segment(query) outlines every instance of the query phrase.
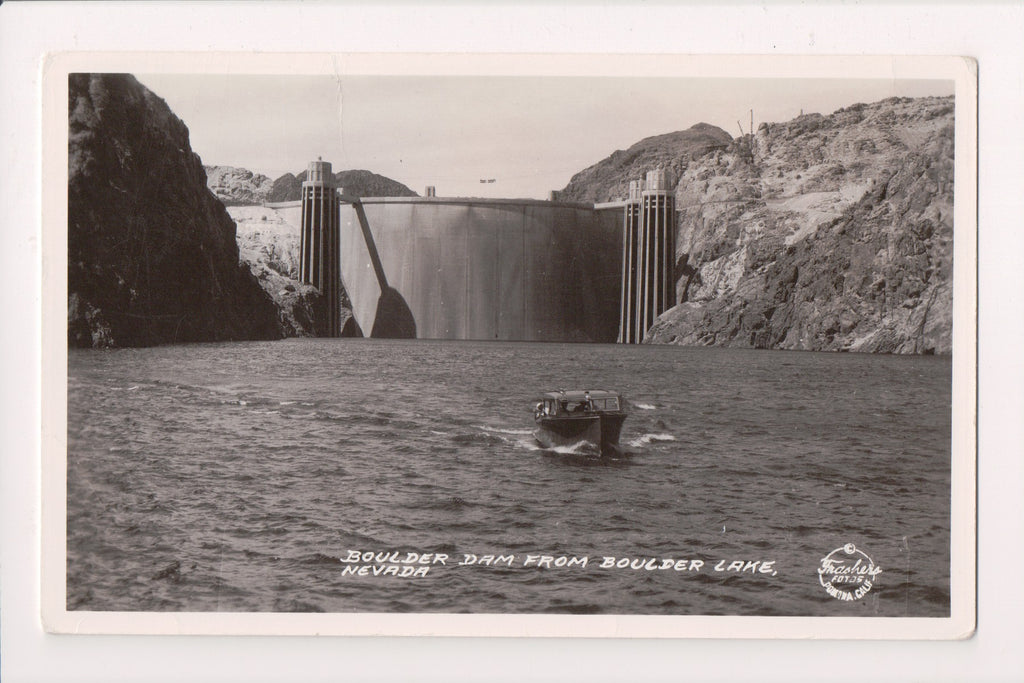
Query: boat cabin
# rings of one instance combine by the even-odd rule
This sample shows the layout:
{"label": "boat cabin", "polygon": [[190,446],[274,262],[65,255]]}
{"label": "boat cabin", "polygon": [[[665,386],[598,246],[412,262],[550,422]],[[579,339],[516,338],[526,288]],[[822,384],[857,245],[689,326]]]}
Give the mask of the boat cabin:
{"label": "boat cabin", "polygon": [[570,416],[589,413],[617,412],[622,410],[621,397],[613,392],[596,390],[594,391],[570,391],[550,392],[542,395],[535,407],[537,416],[552,417]]}

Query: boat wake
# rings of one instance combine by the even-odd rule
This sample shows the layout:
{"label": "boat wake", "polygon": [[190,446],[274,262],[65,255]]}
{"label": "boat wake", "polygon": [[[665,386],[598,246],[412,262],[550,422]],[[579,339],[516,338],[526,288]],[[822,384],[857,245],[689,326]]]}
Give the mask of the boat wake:
{"label": "boat wake", "polygon": [[516,436],[529,435],[533,434],[533,430],[521,428],[517,429],[492,427],[484,425],[481,425],[477,427],[484,431],[492,433]]}
{"label": "boat wake", "polygon": [[645,410],[655,410],[656,406],[650,404],[642,403],[632,403],[633,406],[638,409]]}
{"label": "boat wake", "polygon": [[674,435],[663,433],[647,433],[629,442],[629,445],[634,448],[639,448],[650,444],[656,442],[675,441],[676,439]]}
{"label": "boat wake", "polygon": [[[587,460],[602,459],[602,453],[600,447],[591,441],[585,439],[569,444],[546,446],[537,439],[535,430],[529,429],[511,429],[477,426],[484,433],[480,435],[485,438],[496,439],[503,441],[525,450],[555,457],[566,457],[570,459]],[[615,451],[613,455],[604,454],[603,460],[628,458],[632,454],[615,446]]]}
{"label": "boat wake", "polygon": [[569,445],[559,445],[548,448],[540,447],[542,451],[564,455],[577,455],[600,456],[600,448],[595,444],[586,440],[582,440]]}

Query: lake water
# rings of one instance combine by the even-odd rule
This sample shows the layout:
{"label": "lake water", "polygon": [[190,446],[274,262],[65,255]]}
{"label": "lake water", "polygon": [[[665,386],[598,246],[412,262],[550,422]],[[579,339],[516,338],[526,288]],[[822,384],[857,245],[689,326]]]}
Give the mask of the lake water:
{"label": "lake water", "polygon": [[[929,616],[949,615],[950,519],[950,359],[680,347],[424,341],[295,339],[283,341],[69,352],[67,604],[70,610],[410,612]],[[532,436],[535,395],[556,388],[604,388],[622,391],[631,405],[621,438],[629,456],[601,461],[573,448],[542,451]],[[851,542],[881,570],[867,594],[849,602],[830,596],[817,575],[823,558]]]}

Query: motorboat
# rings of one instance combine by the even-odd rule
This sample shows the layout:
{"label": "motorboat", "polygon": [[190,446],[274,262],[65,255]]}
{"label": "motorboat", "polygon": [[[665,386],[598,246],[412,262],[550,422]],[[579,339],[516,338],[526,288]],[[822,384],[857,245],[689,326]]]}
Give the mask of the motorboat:
{"label": "motorboat", "polygon": [[542,394],[533,408],[536,426],[535,437],[544,448],[573,447],[582,444],[600,452],[602,456],[619,454],[618,445],[621,428],[627,416],[622,396],[615,392],[600,390],[584,390],[570,391],[561,390]]}

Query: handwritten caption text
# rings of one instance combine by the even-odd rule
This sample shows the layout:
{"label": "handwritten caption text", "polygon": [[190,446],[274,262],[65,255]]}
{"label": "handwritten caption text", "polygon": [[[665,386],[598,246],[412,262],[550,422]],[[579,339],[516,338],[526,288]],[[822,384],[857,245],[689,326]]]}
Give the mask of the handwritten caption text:
{"label": "handwritten caption text", "polygon": [[776,560],[760,559],[721,559],[711,560],[669,557],[631,557],[604,555],[591,557],[587,555],[509,554],[492,553],[488,554],[452,554],[389,550],[381,551],[365,551],[349,549],[339,560],[343,565],[342,576],[390,576],[402,578],[424,578],[433,570],[467,567],[580,571],[589,569],[622,571],[651,572],[742,574],[769,576],[777,576]]}

